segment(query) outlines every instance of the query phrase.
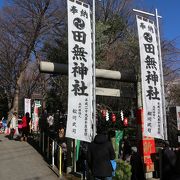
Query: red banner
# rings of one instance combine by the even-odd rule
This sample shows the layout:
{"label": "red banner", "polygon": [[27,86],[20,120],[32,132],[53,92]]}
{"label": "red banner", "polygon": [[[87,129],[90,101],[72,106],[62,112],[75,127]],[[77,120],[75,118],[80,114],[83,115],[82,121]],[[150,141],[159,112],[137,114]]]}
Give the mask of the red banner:
{"label": "red banner", "polygon": [[155,142],[154,139],[144,139],[141,141],[142,145],[141,147],[143,147],[143,155],[146,156],[150,156],[151,154],[156,152],[155,146]]}

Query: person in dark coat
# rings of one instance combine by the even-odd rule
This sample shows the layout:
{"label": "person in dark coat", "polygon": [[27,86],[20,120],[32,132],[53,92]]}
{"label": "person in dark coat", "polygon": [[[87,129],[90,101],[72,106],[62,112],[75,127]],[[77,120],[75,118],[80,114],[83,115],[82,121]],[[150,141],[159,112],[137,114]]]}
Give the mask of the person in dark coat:
{"label": "person in dark coat", "polygon": [[98,133],[95,137],[94,141],[88,145],[88,161],[89,167],[93,176],[94,176],[95,180],[111,180],[112,178],[112,170],[113,172],[112,166],[110,160],[114,160],[115,158],[115,154],[111,141],[108,140],[108,135],[104,133],[98,132]]}
{"label": "person in dark coat", "polygon": [[136,147],[132,147],[132,154],[130,159],[131,169],[132,174],[131,176],[131,180],[145,180],[145,176],[143,164],[140,154],[137,152],[137,148]]}
{"label": "person in dark coat", "polygon": [[175,169],[175,174],[173,176],[173,180],[180,180],[180,147],[178,148],[177,148],[175,152],[176,156],[176,160]]}
{"label": "person in dark coat", "polygon": [[124,160],[128,160],[132,152],[131,151],[131,146],[129,140],[127,136],[125,136],[124,139],[123,153],[123,155],[122,159]]}
{"label": "person in dark coat", "polygon": [[88,179],[86,180],[90,179],[90,177],[88,165],[87,161],[88,151],[88,142],[81,141],[80,146],[80,157],[82,169],[83,175],[83,180]]}
{"label": "person in dark coat", "polygon": [[165,180],[175,180],[174,176],[175,174],[176,157],[176,155],[174,151],[169,148],[169,146],[168,142],[165,142],[165,147],[162,152],[162,178],[160,179]]}

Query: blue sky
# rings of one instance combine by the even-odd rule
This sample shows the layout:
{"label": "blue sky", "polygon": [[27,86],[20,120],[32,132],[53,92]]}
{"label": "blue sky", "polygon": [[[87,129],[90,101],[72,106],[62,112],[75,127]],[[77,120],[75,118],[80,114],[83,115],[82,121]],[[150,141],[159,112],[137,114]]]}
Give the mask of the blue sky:
{"label": "blue sky", "polygon": [[[157,8],[159,15],[161,15],[163,18],[159,20],[160,24],[161,32],[161,36],[169,40],[173,40],[179,37],[179,38],[177,41],[177,46],[180,47],[180,19],[179,21],[180,15],[180,0],[135,0],[136,3],[134,5],[136,6],[132,8],[135,8],[141,10],[146,9],[146,11],[155,13],[155,9]],[[0,8],[3,4],[3,1],[6,2],[6,0],[0,0]]]}
{"label": "blue sky", "polygon": [[146,9],[148,12],[155,13],[155,9],[157,9],[160,16],[162,16],[162,19],[159,20],[160,27],[161,31],[161,36],[169,40],[172,40],[177,39],[177,46],[180,47],[180,19],[179,21],[180,15],[180,0],[136,0],[136,5],[139,10]]}

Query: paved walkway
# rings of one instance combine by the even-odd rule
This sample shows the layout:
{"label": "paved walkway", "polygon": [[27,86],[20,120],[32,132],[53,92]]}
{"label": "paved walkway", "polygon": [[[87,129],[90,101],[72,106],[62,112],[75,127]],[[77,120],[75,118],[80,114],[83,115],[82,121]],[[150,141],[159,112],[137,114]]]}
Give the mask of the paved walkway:
{"label": "paved walkway", "polygon": [[[22,142],[14,140],[9,140],[4,134],[0,134],[0,180],[58,180],[59,178],[55,172],[50,168],[49,164],[47,164],[41,155],[27,142]],[[80,180],[80,178],[78,178],[72,175],[68,174],[60,178],[66,180]],[[150,180],[156,180],[154,179],[147,179]]]}
{"label": "paved walkway", "polygon": [[44,160],[42,156],[30,145],[26,142],[22,142],[13,140],[10,140],[3,135],[5,134],[0,134],[0,180],[55,180],[59,179],[57,175],[51,170],[49,166]]}

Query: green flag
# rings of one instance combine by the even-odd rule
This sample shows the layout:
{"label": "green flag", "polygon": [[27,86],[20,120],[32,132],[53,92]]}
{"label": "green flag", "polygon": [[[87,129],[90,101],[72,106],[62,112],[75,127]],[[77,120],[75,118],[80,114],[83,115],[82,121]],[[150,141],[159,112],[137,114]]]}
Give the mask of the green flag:
{"label": "green flag", "polygon": [[80,140],[77,140],[76,145],[76,161],[78,161],[79,155],[80,144]]}
{"label": "green flag", "polygon": [[116,144],[119,144],[119,141],[123,139],[123,131],[119,130],[116,130],[115,136],[116,138]]}
{"label": "green flag", "polygon": [[115,149],[116,159],[118,159],[119,151],[119,143],[122,142],[123,136],[123,131],[119,130],[116,130],[115,133]]}

